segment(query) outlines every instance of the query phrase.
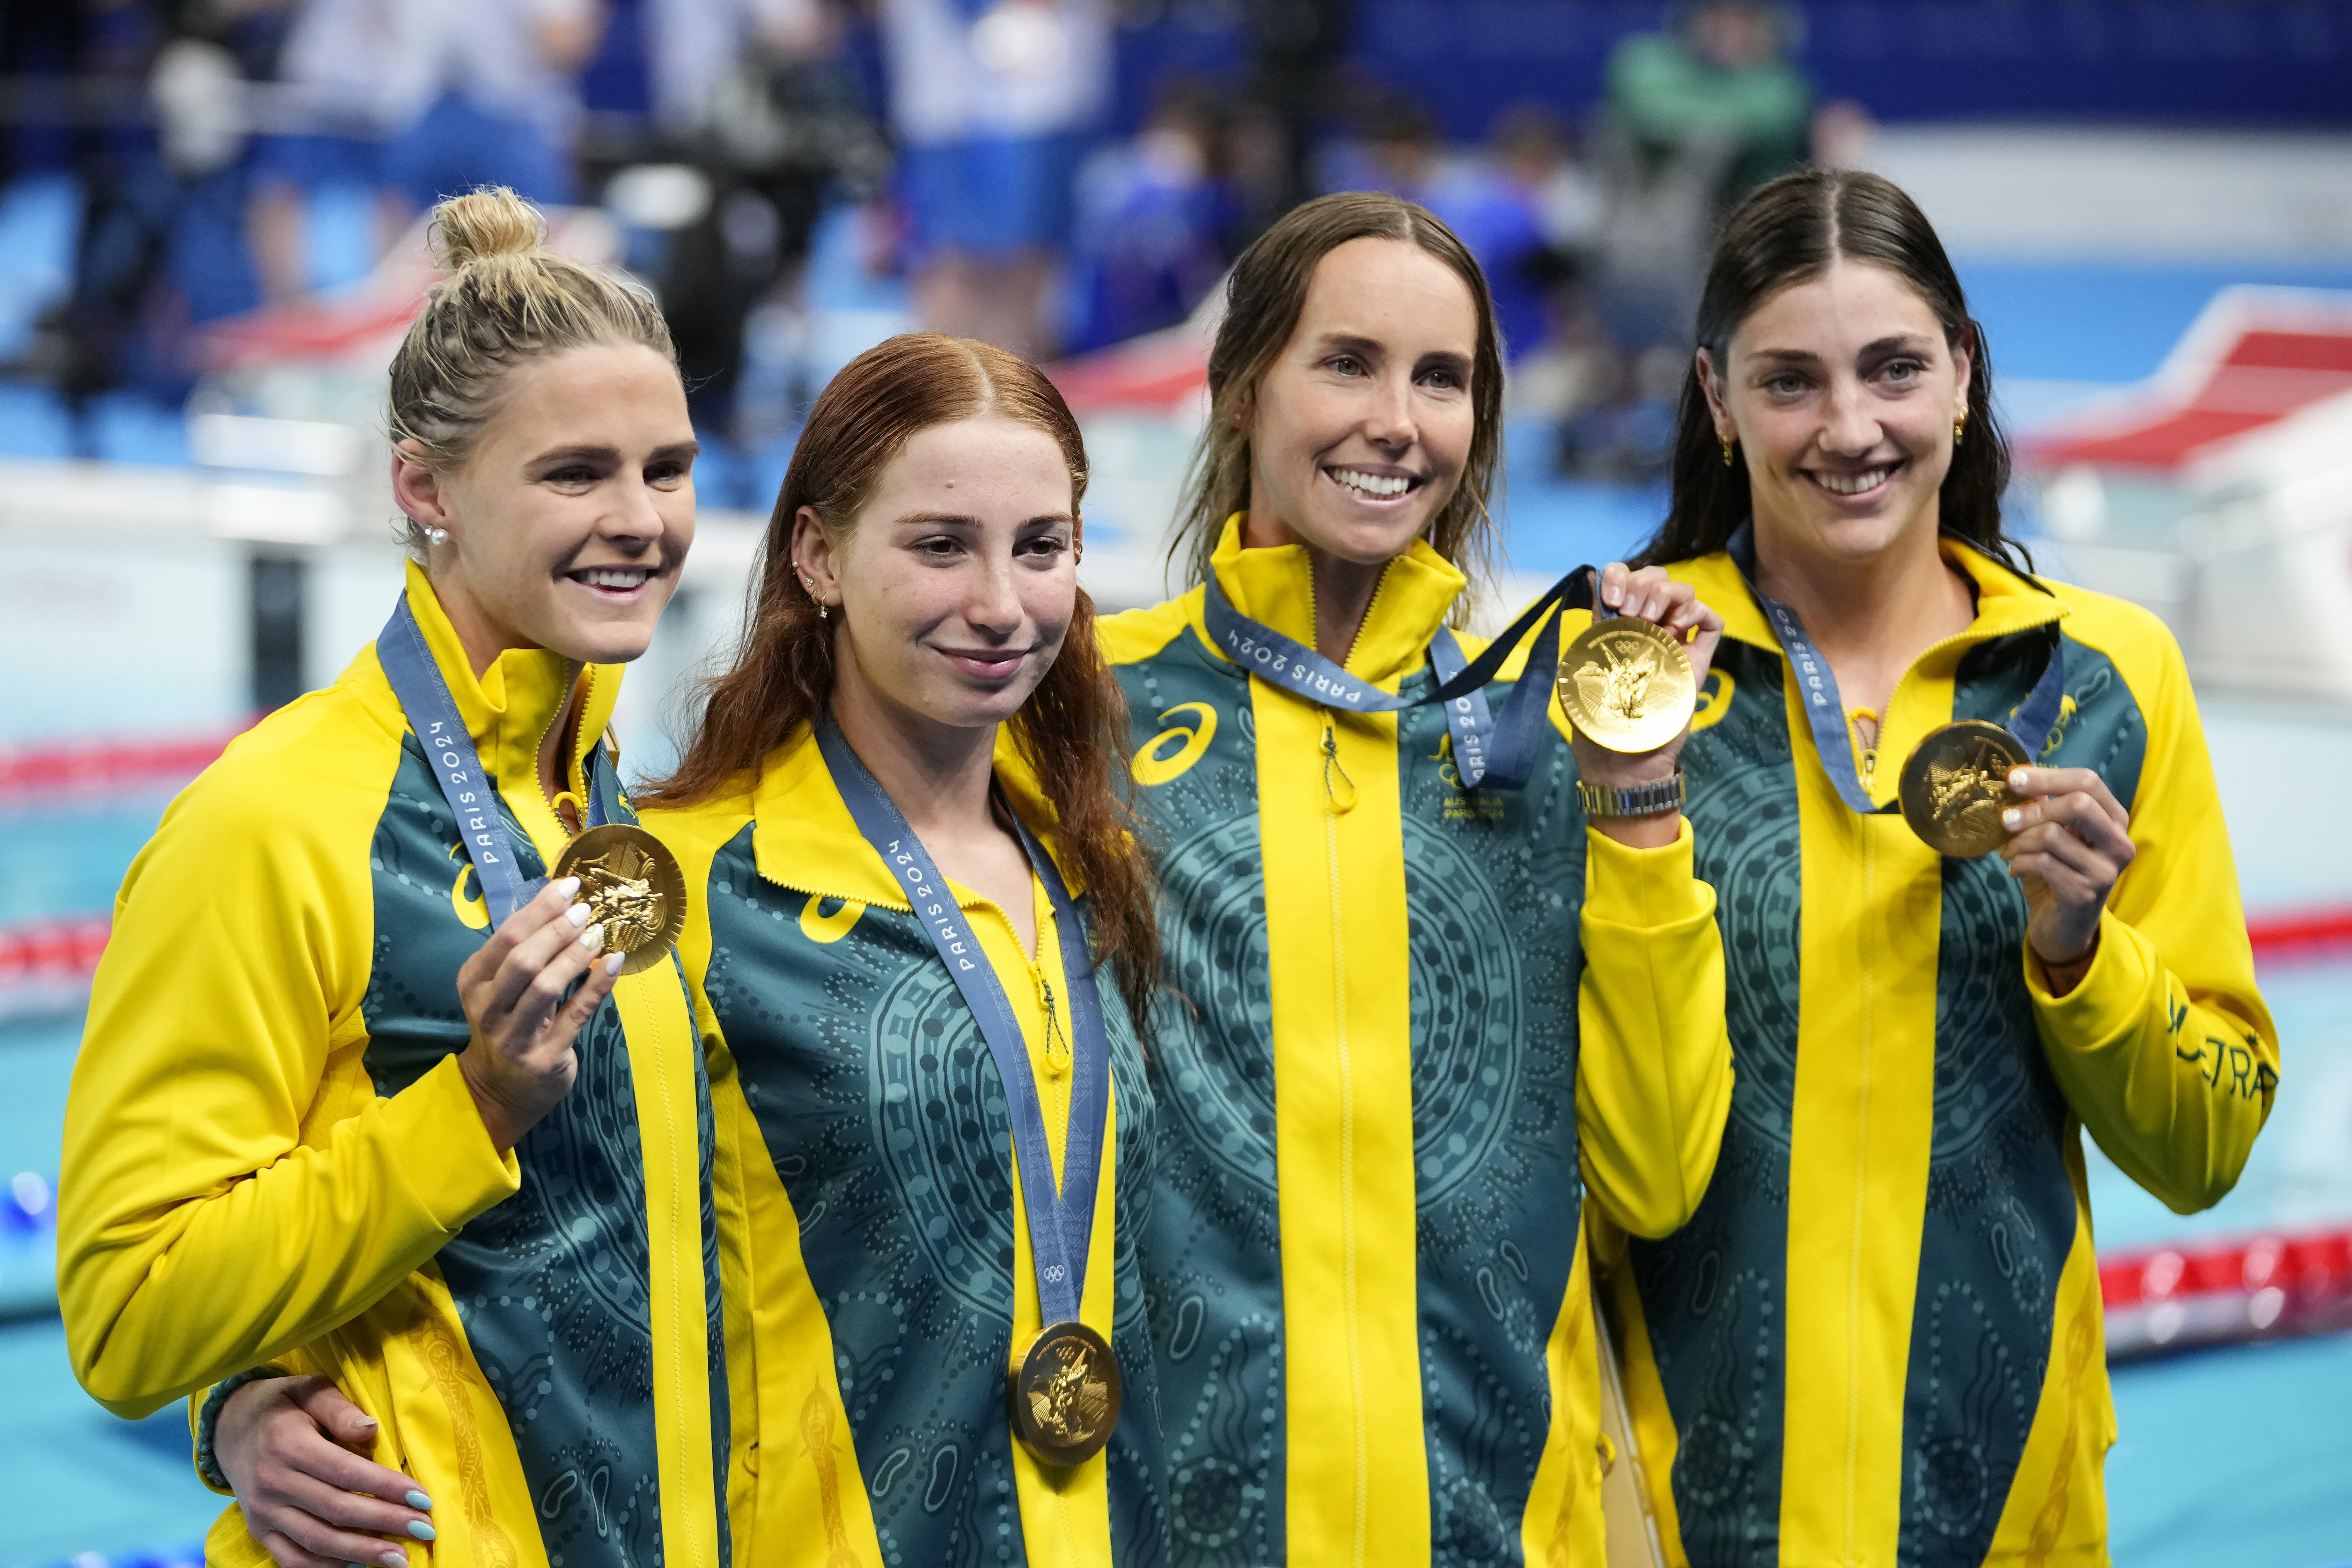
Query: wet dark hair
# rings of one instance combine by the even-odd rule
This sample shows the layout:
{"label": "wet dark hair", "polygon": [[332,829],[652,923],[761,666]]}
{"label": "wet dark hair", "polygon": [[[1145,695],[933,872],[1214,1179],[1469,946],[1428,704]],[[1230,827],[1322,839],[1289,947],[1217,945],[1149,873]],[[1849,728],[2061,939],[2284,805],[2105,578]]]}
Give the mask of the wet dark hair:
{"label": "wet dark hair", "polygon": [[[1773,292],[1822,275],[1839,258],[1882,267],[1909,283],[1938,318],[1948,347],[1972,356],[1966,438],[1957,447],[1939,492],[1939,530],[2017,569],[2031,571],[2031,556],[2003,531],[2000,502],[2011,475],[2011,454],[1992,410],[1992,366],[1981,326],[1970,318],[1961,284],[1932,226],[1911,198],[1884,177],[1856,171],[1813,169],[1784,175],[1758,188],[1730,215],[1715,246],[1698,311],[1696,337],[1720,372],[1735,331]],[[1746,464],[1726,465],[1695,357],[1680,399],[1671,467],[1672,499],[1667,518],[1643,548],[1634,564],[1669,563],[1721,551],[1751,508]]]}

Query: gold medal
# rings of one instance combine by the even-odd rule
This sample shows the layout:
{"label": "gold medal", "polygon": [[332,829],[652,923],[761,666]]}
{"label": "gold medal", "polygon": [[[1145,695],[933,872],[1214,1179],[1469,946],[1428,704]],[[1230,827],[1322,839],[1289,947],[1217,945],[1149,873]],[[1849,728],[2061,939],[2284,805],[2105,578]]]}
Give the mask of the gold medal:
{"label": "gold medal", "polygon": [[620,973],[626,975],[643,971],[664,960],[683,933],[687,899],[682,873],[674,857],[651,833],[632,824],[608,824],[590,828],[571,842],[553,868],[554,879],[579,876],[582,884],[576,899],[589,905],[592,922],[603,923],[604,952],[627,954]]}
{"label": "gold medal", "polygon": [[1046,1326],[1018,1359],[1010,1379],[1013,1427],[1023,1445],[1043,1463],[1062,1468],[1080,1464],[1102,1450],[1118,1424],[1124,1395],[1119,1366],[1106,1340],[1083,1322],[1062,1321]]}
{"label": "gold medal", "polygon": [[1556,682],[1562,707],[1580,731],[1604,749],[1623,753],[1648,752],[1669,743],[1686,728],[1696,708],[1696,687],[1688,656],[1674,632],[1635,616],[1598,619],[1570,642],[1560,657]]}
{"label": "gold medal", "polygon": [[2000,848],[2009,837],[2000,814],[2018,800],[2007,783],[2011,771],[2030,762],[2022,747],[2007,730],[1985,721],[1970,720],[1948,724],[1929,732],[1906,758],[1898,781],[1902,813],[1914,832],[1931,847],[1950,858],[1977,858]]}

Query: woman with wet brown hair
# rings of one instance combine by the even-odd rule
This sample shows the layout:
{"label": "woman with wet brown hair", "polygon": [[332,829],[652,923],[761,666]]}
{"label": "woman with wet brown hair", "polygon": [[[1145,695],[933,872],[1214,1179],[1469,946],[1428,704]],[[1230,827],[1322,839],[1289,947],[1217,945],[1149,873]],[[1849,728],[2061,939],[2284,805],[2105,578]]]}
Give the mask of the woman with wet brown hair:
{"label": "woman with wet brown hair", "polygon": [[[1195,584],[1173,602],[1106,621],[1103,644],[1134,714],[1131,766],[1160,885],[1167,984],[1181,995],[1150,1058],[1163,1129],[1144,1259],[1166,1426],[1174,1560],[1189,1564],[1601,1560],[1600,1366],[1580,1240],[1584,1199],[1641,1235],[1671,1232],[1706,1190],[1730,1089],[1712,893],[1694,878],[1673,733],[1621,755],[1573,734],[1526,648],[1474,679],[1482,640],[1459,632],[1491,567],[1491,491],[1500,467],[1502,358],[1485,279],[1458,239],[1424,209],[1387,195],[1351,193],[1308,203],[1284,217],[1236,262],[1209,370],[1211,406],[1174,551]],[[1717,620],[1686,588],[1612,564],[1597,575],[1603,607],[1666,628],[1704,679]]]}

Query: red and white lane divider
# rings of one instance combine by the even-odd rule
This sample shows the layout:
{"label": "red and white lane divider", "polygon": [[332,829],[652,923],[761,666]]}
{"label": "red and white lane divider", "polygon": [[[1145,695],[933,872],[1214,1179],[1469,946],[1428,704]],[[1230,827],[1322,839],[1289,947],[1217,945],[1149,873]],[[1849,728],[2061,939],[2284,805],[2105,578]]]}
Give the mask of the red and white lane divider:
{"label": "red and white lane divider", "polygon": [[2192,1348],[2352,1327],[2352,1227],[2287,1234],[2273,1234],[2104,1254],[2099,1264],[2109,1356],[2112,1360],[2140,1358]]}
{"label": "red and white lane divider", "polygon": [[84,1005],[93,973],[110,931],[110,916],[97,914],[0,927],[0,1020],[70,1012]]}
{"label": "red and white lane divider", "polygon": [[98,741],[20,749],[0,748],[0,805],[25,805],[59,795],[86,795],[166,786],[186,782],[218,757],[238,729],[174,738]]}

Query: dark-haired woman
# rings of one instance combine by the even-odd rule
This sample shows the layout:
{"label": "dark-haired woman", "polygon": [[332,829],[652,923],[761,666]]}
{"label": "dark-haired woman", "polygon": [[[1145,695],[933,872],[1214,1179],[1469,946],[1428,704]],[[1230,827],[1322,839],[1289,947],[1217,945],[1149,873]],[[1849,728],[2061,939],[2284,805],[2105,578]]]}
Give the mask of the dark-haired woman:
{"label": "dark-haired woman", "polygon": [[1134,1026],[1158,974],[1152,890],[1114,780],[1126,725],[1075,574],[1086,466],[1077,427],[1050,382],[1013,355],[972,341],[919,334],[891,340],[853,361],[821,395],[800,439],[767,534],[764,571],[739,663],[716,681],[677,773],[647,797],[646,823],[677,851],[695,897],[684,949],[717,1074],[721,1159],[741,1165],[753,1286],[735,1309],[750,1324],[759,1432],[758,1564],[1018,1563],[1071,1568],[1160,1562],[1165,1553],[1158,1419],[1135,1235],[1147,1181],[1154,1105]]}
{"label": "dark-haired woman", "polygon": [[1990,365],[1951,265],[1916,206],[1876,176],[1820,171],[1763,186],[1729,220],[1712,260],[1680,419],[1672,514],[1644,555],[1723,608],[1727,624],[1697,730],[1684,752],[1701,874],[1719,889],[1738,1084],[1717,1176],[1693,1222],[1663,1241],[1600,1237],[1654,1509],[1675,1559],[1710,1568],[1781,1563],[2104,1563],[2102,1462],[2113,1428],[2080,1132],[2179,1212],[2208,1207],[2231,1187],[2271,1105],[2280,1058],[2256,986],[2227,837],[2181,655],[2153,615],[2029,573],[2000,522],[2007,458],[1991,413]]}
{"label": "dark-haired woman", "polygon": [[[1596,1342],[1578,1227],[1585,1193],[1637,1234],[1664,1235],[1687,1216],[1706,1184],[1730,1090],[1712,894],[1694,879],[1674,752],[1621,756],[1569,739],[1544,668],[1518,709],[1523,648],[1474,697],[1414,708],[1480,647],[1453,632],[1486,553],[1486,499],[1500,441],[1501,357],[1484,279],[1457,239],[1424,210],[1388,196],[1349,194],[1308,204],[1284,218],[1239,259],[1209,370],[1213,400],[1181,545],[1199,584],[1174,602],[1107,621],[1103,637],[1135,720],[1132,767],[1164,891],[1165,975],[1181,997],[1150,1057],[1163,1129],[1145,1260],[1167,1440],[1173,1555],[1183,1564],[1598,1563],[1601,1551]],[[1702,675],[1717,622],[1687,589],[1613,565],[1601,577],[1603,603],[1690,635]]]}

